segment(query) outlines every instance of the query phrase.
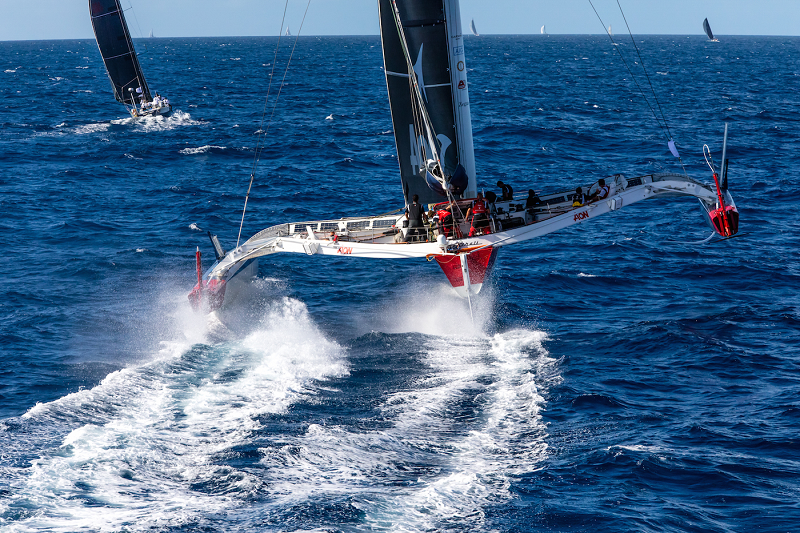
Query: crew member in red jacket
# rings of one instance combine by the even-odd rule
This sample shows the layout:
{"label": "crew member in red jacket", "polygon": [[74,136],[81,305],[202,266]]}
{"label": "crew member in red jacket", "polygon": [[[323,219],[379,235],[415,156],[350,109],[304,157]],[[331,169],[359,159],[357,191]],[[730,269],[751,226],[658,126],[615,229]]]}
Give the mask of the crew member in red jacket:
{"label": "crew member in red jacket", "polygon": [[488,215],[488,207],[481,192],[478,192],[477,197],[472,206],[467,212],[466,219],[472,222],[469,234],[470,237],[474,236],[478,231],[482,231],[484,233],[490,233]]}

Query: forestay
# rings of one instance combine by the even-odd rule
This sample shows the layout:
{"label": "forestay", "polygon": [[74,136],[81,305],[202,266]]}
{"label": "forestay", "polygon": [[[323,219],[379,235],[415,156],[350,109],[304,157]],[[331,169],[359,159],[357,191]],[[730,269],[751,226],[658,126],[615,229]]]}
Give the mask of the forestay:
{"label": "forestay", "polygon": [[92,24],[100,51],[117,101],[129,105],[134,105],[139,102],[148,102],[152,100],[150,92],[141,70],[119,0],[89,0],[89,6]]}
{"label": "forestay", "polygon": [[[464,197],[475,196],[477,189],[467,79],[459,8],[457,0],[396,0],[401,22],[414,72],[422,93],[422,97],[436,135],[438,146],[433,147],[439,155],[445,176],[453,176],[459,164],[466,170],[469,182]],[[425,154],[432,153],[424,132],[415,127],[415,112],[409,70],[394,16],[392,0],[379,0],[381,31],[385,70],[404,196],[408,204],[415,193],[423,204],[441,201],[442,197],[431,190],[425,182]]]}

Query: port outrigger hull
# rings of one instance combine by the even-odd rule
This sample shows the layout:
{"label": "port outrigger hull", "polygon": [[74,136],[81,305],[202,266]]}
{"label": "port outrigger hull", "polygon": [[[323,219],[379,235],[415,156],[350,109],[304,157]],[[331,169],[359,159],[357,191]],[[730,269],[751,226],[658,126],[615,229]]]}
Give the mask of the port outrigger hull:
{"label": "port outrigger hull", "polygon": [[[630,178],[618,174],[608,179],[610,191],[607,197],[584,205],[574,205],[574,194],[568,191],[541,196],[539,205],[527,208],[515,201],[497,201],[491,205],[490,225],[484,233],[465,238],[470,222],[456,216],[455,231],[449,231],[439,222],[416,232],[404,227],[405,217],[403,211],[375,216],[286,223],[268,228],[258,233],[230,252],[216,251],[219,258],[201,277],[189,297],[197,308],[218,309],[234,299],[234,294],[257,273],[257,259],[266,255],[285,253],[371,259],[404,259],[425,258],[439,263],[456,292],[465,297],[478,293],[490,272],[499,248],[537,238],[575,225],[589,222],[600,216],[651,198],[666,197],[694,197],[699,199],[709,225],[723,237],[729,237],[713,217],[720,216],[719,196],[712,187],[684,175],[663,173]],[[738,213],[729,192],[724,191],[725,217],[736,213],[736,225],[728,225],[728,233],[738,231]]]}

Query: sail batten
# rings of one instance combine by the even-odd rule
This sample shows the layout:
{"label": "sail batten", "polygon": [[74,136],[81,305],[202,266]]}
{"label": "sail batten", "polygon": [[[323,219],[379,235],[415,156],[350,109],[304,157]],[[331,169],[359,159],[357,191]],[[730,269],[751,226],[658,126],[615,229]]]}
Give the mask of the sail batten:
{"label": "sail batten", "polygon": [[98,47],[103,58],[107,73],[114,92],[115,99],[123,104],[134,105],[140,102],[148,102],[152,100],[150,91],[141,69],[124,15],[118,0],[89,0],[89,7],[92,24]]}
{"label": "sail batten", "polygon": [[[463,42],[458,3],[453,0],[379,0],[380,21],[385,73],[388,91],[402,183],[402,190],[407,202],[417,193],[423,203],[437,202],[443,198],[431,190],[426,183],[426,160],[437,158],[444,176],[454,176],[460,164],[465,169],[469,179],[464,195],[476,194],[475,169]],[[394,14],[394,3],[398,12]],[[400,40],[403,34],[405,43]]]}

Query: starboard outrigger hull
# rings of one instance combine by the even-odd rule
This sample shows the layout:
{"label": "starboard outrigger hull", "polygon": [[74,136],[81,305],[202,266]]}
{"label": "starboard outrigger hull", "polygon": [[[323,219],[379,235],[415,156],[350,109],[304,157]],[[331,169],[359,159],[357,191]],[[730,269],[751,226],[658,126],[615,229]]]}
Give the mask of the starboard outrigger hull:
{"label": "starboard outrigger hull", "polygon": [[[498,201],[491,205],[489,232],[465,238],[470,221],[456,219],[461,231],[449,232],[441,223],[430,225],[419,236],[403,226],[404,213],[396,213],[369,217],[287,223],[265,229],[232,251],[218,254],[220,258],[198,281],[190,296],[195,308],[219,309],[232,300],[231,286],[244,284],[257,272],[257,258],[277,253],[290,253],[372,259],[403,259],[424,258],[437,261],[457,293],[464,297],[478,293],[490,272],[500,247],[533,239],[576,225],[591,221],[600,216],[647,199],[663,197],[694,197],[699,199],[708,222],[717,233],[726,238],[738,232],[738,212],[728,191],[719,192],[685,175],[664,173],[642,176],[629,179],[619,173],[608,180],[610,189],[607,197],[584,205],[573,206],[574,196],[570,191],[543,195],[538,206],[526,209],[516,201]],[[720,193],[725,197],[723,206],[719,205]]]}

